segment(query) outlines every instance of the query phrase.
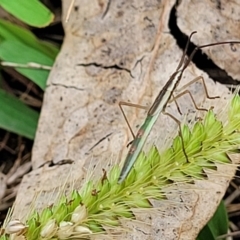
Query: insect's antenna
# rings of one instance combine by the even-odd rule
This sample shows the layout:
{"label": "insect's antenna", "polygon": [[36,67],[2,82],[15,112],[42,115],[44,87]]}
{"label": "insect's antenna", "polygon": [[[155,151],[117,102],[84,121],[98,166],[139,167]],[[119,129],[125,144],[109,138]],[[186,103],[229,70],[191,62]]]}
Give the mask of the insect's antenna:
{"label": "insect's antenna", "polygon": [[177,67],[176,71],[178,71],[181,67],[183,64],[185,60],[185,56],[187,55],[187,52],[191,38],[196,32],[197,34],[197,31],[193,31],[190,35],[189,37],[183,53],[180,61]]}
{"label": "insect's antenna", "polygon": [[[200,49],[212,46],[220,45],[229,44],[240,44],[240,41],[226,41],[224,42],[217,42],[208,44],[195,47],[195,48],[192,52],[185,64],[183,68],[183,70],[186,69],[186,68],[192,60],[197,51]],[[190,37],[192,35],[191,33]]]}

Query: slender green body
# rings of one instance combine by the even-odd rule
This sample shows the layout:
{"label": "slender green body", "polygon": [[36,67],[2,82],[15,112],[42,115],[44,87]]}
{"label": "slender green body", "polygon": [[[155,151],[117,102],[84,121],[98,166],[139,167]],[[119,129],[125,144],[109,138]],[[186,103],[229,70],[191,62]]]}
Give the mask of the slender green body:
{"label": "slender green body", "polygon": [[124,165],[120,174],[118,181],[120,183],[125,179],[138,157],[151,130],[154,125],[160,114],[165,108],[174,90],[177,86],[181,78],[183,71],[183,69],[179,69],[181,70],[176,71],[170,78],[169,80],[160,92],[149,110],[146,118],[144,123],[143,124],[140,128],[134,140],[133,141],[129,151],[125,160]]}
{"label": "slender green body", "polygon": [[153,115],[155,116],[147,116],[144,123],[143,124],[140,128],[137,134],[135,139],[133,141],[130,149],[127,155],[121,174],[119,178],[119,183],[121,183],[126,177],[131,169],[133,165],[140,153],[152,128],[158,117],[158,115]]}

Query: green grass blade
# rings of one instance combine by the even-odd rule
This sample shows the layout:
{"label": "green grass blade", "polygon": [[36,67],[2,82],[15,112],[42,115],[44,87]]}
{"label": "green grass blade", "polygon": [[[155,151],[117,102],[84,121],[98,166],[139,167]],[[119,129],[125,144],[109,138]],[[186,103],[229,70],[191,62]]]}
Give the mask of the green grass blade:
{"label": "green grass blade", "polygon": [[43,27],[48,25],[53,21],[54,17],[54,16],[49,9],[42,4],[39,0],[20,0],[14,1],[10,0],[0,0],[0,6],[1,6],[7,11],[22,21],[26,23],[31,26],[38,27]]}
{"label": "green grass blade", "polygon": [[227,234],[228,228],[228,218],[225,205],[224,205],[223,201],[222,201],[219,206],[214,215],[208,223],[201,231],[198,236],[197,240],[204,240],[206,239],[211,240],[215,240],[218,236],[222,235]]}
{"label": "green grass blade", "polygon": [[[54,60],[43,53],[23,43],[14,41],[5,41],[0,44],[0,58],[5,61],[10,62],[12,62],[22,64],[26,64],[30,62],[34,62],[40,64],[49,66],[53,66]],[[47,78],[49,74],[49,70],[38,69],[28,68],[17,68],[15,69],[23,75],[27,77],[43,89],[45,89],[46,83]]]}
{"label": "green grass blade", "polygon": [[45,54],[49,57],[53,59],[55,59],[55,58],[59,51],[59,48],[54,45],[50,43],[41,41],[36,38],[36,36],[29,31],[21,27],[4,20],[0,19],[0,41],[12,40],[24,43],[26,45],[40,51]]}
{"label": "green grass blade", "polygon": [[34,139],[35,134],[37,126],[39,115],[38,113],[27,106],[18,99],[15,97],[11,95],[0,89],[0,128],[7,130],[28,138],[30,139]]}

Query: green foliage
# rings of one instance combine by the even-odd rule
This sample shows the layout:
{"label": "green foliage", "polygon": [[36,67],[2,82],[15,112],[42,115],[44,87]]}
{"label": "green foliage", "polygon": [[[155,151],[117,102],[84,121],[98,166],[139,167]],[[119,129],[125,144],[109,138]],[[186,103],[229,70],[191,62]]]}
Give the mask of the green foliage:
{"label": "green foliage", "polygon": [[0,42],[7,41],[13,41],[20,42],[37,50],[42,52],[48,56],[49,57],[54,59],[56,56],[58,52],[58,48],[54,45],[47,42],[42,41],[36,38],[34,34],[31,33],[31,31],[17,25],[4,20],[0,20]]}
{"label": "green foliage", "polygon": [[0,113],[0,128],[6,129],[6,130],[14,132],[18,134],[26,137],[30,139],[34,139],[35,133],[36,131],[39,114],[24,104],[15,97],[0,89],[0,100],[1,104]]}
{"label": "green foliage", "polygon": [[32,1],[26,0],[20,0],[14,1],[4,0],[0,0],[0,6],[1,6],[7,11],[22,21],[31,26],[38,27],[43,27],[49,25],[53,20],[54,16],[50,11],[50,10],[45,7],[39,0],[30,0]]}
{"label": "green foliage", "polygon": [[[5,41],[0,44],[0,58],[6,61],[21,64],[26,64],[30,62],[38,63],[43,65],[52,66],[54,62],[54,59],[52,59],[42,52],[37,50],[36,49],[29,46],[18,41]],[[27,77],[40,87],[40,88],[45,89],[46,81],[49,74],[49,70],[26,68],[17,67],[16,70],[23,75]]]}
{"label": "green foliage", "polygon": [[[38,40],[31,32],[23,28],[0,19],[0,59],[8,62],[12,62],[22,64],[27,64],[33,62],[44,65],[52,66],[56,57],[58,50],[54,45]],[[44,90],[46,85],[46,82],[49,72],[48,70],[39,69],[35,69],[28,67],[30,68],[16,68],[17,71],[27,77],[34,82],[40,87]]]}
{"label": "green foliage", "polygon": [[226,234],[227,234],[228,228],[228,218],[226,208],[223,201],[222,200],[219,206],[214,215],[208,223],[201,231],[198,236],[197,240],[216,240],[218,236],[220,236]]}
{"label": "green foliage", "polygon": [[[41,41],[34,36],[29,30],[4,20],[0,20],[0,61],[10,62],[16,64],[26,65],[33,62],[42,65],[51,67],[59,50],[56,46],[47,42]],[[0,112],[0,127],[4,129],[21,135],[31,139],[34,139],[38,118],[38,113],[37,113],[26,106],[18,99],[6,93],[2,90],[0,84],[0,101],[1,105]],[[0,0],[0,5],[16,17],[32,26],[36,26],[40,27],[48,25],[53,19],[53,15],[39,0],[28,0],[10,1]],[[44,90],[49,73],[49,70],[26,67],[15,67],[16,71],[25,76]]]}

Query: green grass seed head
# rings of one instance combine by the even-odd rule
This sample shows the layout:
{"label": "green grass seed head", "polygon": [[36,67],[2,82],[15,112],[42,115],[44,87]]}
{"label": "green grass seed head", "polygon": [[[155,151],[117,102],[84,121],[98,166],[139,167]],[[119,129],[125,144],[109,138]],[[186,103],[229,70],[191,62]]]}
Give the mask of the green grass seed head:
{"label": "green grass seed head", "polygon": [[[12,220],[5,226],[5,230],[0,239],[0,240],[19,239],[33,240],[37,239],[54,240],[81,238],[86,238],[90,235],[99,233],[104,234],[106,228],[115,228],[121,225],[119,219],[135,219],[132,209],[144,209],[153,208],[149,200],[153,199],[157,200],[166,199],[164,189],[172,184],[185,182],[192,183],[196,180],[208,178],[205,172],[206,169],[216,170],[216,164],[230,164],[230,159],[227,153],[238,151],[238,147],[240,143],[240,99],[237,94],[233,99],[229,108],[228,115],[228,121],[223,123],[217,119],[212,110],[208,112],[203,121],[198,121],[191,130],[188,126],[184,125],[181,129],[182,137],[178,136],[173,140],[172,146],[164,151],[160,154],[154,145],[147,154],[141,153],[134,167],[123,183],[117,184],[120,172],[120,168],[116,165],[107,173],[103,170],[103,175],[98,181],[88,180],[79,191],[74,190],[68,199],[64,195],[57,204],[47,207],[39,212],[34,211],[25,223],[18,220]],[[184,155],[182,148],[182,138],[188,159]]]}

